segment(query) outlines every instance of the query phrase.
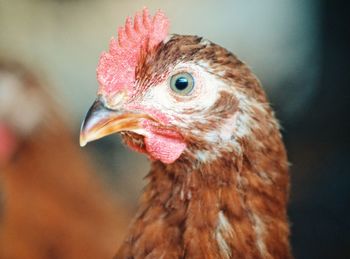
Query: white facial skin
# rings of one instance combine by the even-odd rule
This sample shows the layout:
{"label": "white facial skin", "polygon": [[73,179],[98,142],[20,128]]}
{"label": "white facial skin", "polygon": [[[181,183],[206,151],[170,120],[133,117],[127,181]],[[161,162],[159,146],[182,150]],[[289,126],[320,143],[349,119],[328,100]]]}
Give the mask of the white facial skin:
{"label": "white facial skin", "polygon": [[[211,152],[211,154],[206,150],[197,150],[195,156],[201,161],[207,161],[215,158],[222,146],[230,150],[239,149],[234,142],[234,146],[227,147],[228,142],[233,143],[231,139],[235,125],[235,116],[224,120],[221,118],[214,118],[222,123],[220,129],[205,129],[208,131],[203,131],[203,129],[197,129],[193,123],[200,123],[204,125],[208,123],[208,114],[212,114],[210,110],[219,98],[222,91],[232,92],[232,86],[228,86],[224,81],[212,74],[206,71],[205,64],[187,63],[179,63],[168,76],[168,78],[158,85],[150,87],[143,96],[140,105],[148,109],[159,111],[169,118],[169,123],[182,133],[184,129],[189,132],[194,136],[203,139],[208,143],[213,143],[213,146],[218,148],[217,152]],[[194,88],[189,94],[183,95],[176,92],[170,87],[170,83],[171,77],[183,72],[191,74],[194,80]],[[143,135],[148,134],[141,129],[138,133]]]}
{"label": "white facial skin", "polygon": [[[180,62],[173,70],[166,80],[160,84],[149,88],[142,99],[141,105],[153,109],[163,112],[170,118],[170,123],[181,130],[184,129],[189,130],[191,134],[205,140],[208,143],[212,143],[213,150],[209,151],[205,150],[197,150],[196,153],[198,160],[207,160],[215,159],[217,154],[220,154],[223,149],[227,151],[234,151],[238,154],[243,150],[238,142],[238,139],[252,136],[252,128],[260,126],[255,122],[252,107],[259,109],[263,113],[267,112],[265,105],[250,97],[236,87],[229,85],[219,77],[207,71],[208,64],[188,63],[184,64]],[[220,121],[220,128],[210,129],[206,131],[200,130],[192,126],[194,121],[204,124],[208,121],[208,111],[218,99],[223,92],[227,92],[235,98],[238,103],[236,112],[226,119],[218,118],[214,118]],[[170,80],[171,76],[184,72],[190,73],[193,77],[195,82],[194,88],[190,94],[183,96],[173,91],[170,86]]]}
{"label": "white facial skin", "polygon": [[[144,96],[141,104],[146,107],[149,107],[161,111],[165,111],[167,116],[171,119],[177,118],[181,118],[181,121],[177,120],[173,122],[178,126],[186,127],[192,121],[201,121],[205,122],[203,117],[206,112],[206,110],[212,106],[218,98],[220,89],[221,91],[225,87],[224,83],[220,85],[220,81],[213,75],[205,71],[205,69],[193,63],[184,64],[180,63],[173,70],[167,79],[157,86],[150,87]],[[194,79],[194,88],[189,94],[184,95],[174,92],[170,86],[170,80],[172,76],[184,72],[191,74]]]}
{"label": "white facial skin", "polygon": [[[174,126],[178,133],[183,134],[187,132],[199,139],[203,140],[210,145],[211,149],[195,150],[189,151],[197,157],[198,161],[206,161],[216,159],[223,151],[241,153],[242,149],[238,139],[251,136],[252,128],[260,126],[255,122],[252,107],[257,108],[263,112],[266,112],[265,107],[256,100],[248,96],[241,90],[242,88],[232,86],[215,74],[210,72],[209,64],[203,63],[187,62],[176,65],[166,79],[158,85],[154,85],[148,88],[145,93],[136,100],[134,105],[143,108],[145,112],[154,111],[161,113],[169,119],[166,125]],[[194,80],[194,88],[190,93],[183,95],[176,92],[170,87],[170,81],[172,76],[181,73],[187,73],[191,74]],[[232,115],[225,119],[214,114],[210,110],[219,98],[221,94],[227,92],[235,99],[226,106],[221,108],[225,110],[232,110],[232,104],[237,105],[237,110]],[[198,123],[207,126],[208,120],[220,122],[211,127],[197,128]],[[149,136],[149,132],[141,128],[134,132],[144,136]]]}

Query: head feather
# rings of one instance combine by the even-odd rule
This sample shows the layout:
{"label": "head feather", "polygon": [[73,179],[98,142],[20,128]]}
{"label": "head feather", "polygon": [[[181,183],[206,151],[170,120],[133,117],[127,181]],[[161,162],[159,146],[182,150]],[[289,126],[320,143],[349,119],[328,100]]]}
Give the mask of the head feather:
{"label": "head feather", "polygon": [[168,35],[169,21],[163,12],[159,10],[153,17],[150,16],[147,8],[144,8],[142,12],[137,13],[134,18],[134,22],[129,16],[126,20],[125,26],[118,29],[118,39],[112,38],[109,45],[109,52],[103,52],[100,57],[99,63],[97,69],[97,77],[99,84],[99,92],[104,92],[107,94],[118,92],[125,89],[130,95],[133,91],[133,88],[135,80],[135,70],[142,53],[151,51]]}

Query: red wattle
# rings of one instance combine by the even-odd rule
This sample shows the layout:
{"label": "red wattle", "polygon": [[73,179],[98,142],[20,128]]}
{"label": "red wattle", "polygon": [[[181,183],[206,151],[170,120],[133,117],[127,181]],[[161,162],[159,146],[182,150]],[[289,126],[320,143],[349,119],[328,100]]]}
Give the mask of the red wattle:
{"label": "red wattle", "polygon": [[177,159],[178,159],[183,152],[186,147],[186,144],[182,137],[179,133],[174,130],[167,129],[160,126],[158,124],[148,120],[144,120],[142,124],[143,128],[147,133],[144,135],[144,139],[147,153],[152,159],[159,160],[167,164],[173,163]]}
{"label": "red wattle", "polygon": [[173,163],[177,159],[178,159],[186,147],[185,142],[179,138],[171,138],[164,136],[156,134],[151,134],[145,137],[145,143],[147,152],[151,155],[151,157],[164,163],[168,164]]}

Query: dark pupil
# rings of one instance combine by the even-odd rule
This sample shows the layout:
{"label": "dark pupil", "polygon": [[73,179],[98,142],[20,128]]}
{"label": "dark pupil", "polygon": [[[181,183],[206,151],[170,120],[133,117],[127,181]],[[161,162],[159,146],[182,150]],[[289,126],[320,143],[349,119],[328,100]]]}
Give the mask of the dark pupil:
{"label": "dark pupil", "polygon": [[188,82],[187,78],[183,77],[178,77],[180,78],[176,79],[175,83],[175,87],[179,90],[183,90],[187,88],[188,84]]}

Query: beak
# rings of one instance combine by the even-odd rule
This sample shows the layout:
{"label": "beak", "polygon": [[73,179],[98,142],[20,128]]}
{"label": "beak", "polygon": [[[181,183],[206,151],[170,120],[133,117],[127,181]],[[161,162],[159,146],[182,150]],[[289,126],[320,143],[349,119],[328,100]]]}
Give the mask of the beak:
{"label": "beak", "polygon": [[141,124],[142,119],[154,120],[150,116],[146,114],[142,114],[135,112],[131,112],[123,110],[114,110],[107,108],[98,98],[93,104],[87,113],[81,127],[80,136],[80,146],[85,146],[89,142],[96,140],[108,135],[119,132],[124,131],[137,131],[142,129]]}

